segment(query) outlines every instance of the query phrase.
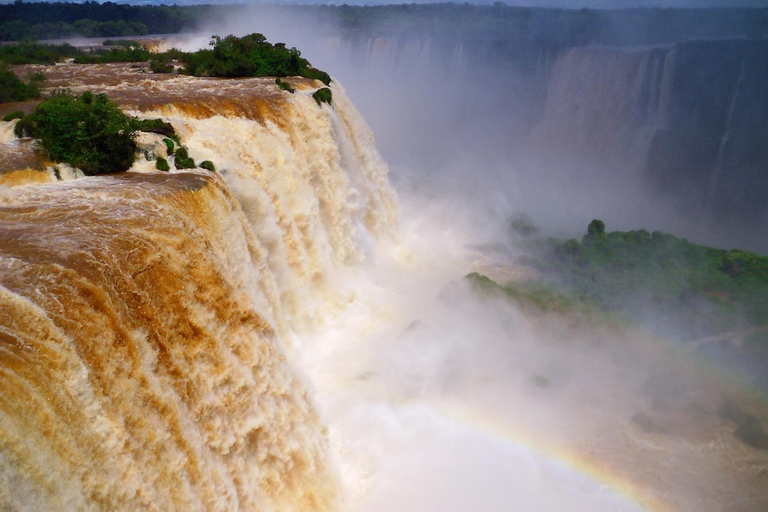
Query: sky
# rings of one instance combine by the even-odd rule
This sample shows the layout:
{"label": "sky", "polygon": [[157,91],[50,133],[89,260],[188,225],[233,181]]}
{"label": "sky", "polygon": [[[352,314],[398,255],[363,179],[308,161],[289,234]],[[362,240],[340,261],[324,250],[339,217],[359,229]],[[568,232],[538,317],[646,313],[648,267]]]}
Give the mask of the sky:
{"label": "sky", "polygon": [[[768,0],[516,0],[503,2],[508,5],[559,8],[572,8],[576,9],[586,7],[608,9],[642,7],[664,7],[681,8],[704,7],[768,7]],[[429,0],[410,0],[406,1],[378,0],[298,0],[251,2],[240,0],[173,0],[169,1],[149,0],[118,0],[114,3],[139,5],[176,4],[180,5],[203,4],[258,3],[267,4],[326,4],[373,5],[411,3],[439,3]],[[492,4],[495,0],[465,0],[452,3],[468,3],[482,5]],[[14,0],[0,0],[0,4],[9,4]]]}

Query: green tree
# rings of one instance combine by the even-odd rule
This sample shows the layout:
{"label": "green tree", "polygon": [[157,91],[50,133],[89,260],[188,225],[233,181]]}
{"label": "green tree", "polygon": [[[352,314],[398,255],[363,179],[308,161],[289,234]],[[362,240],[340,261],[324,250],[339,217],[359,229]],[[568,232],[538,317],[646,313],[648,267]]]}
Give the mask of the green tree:
{"label": "green tree", "polygon": [[21,120],[17,126],[17,135],[25,135],[38,138],[43,151],[54,161],[67,163],[82,170],[86,174],[90,175],[126,171],[134,162],[136,145],[134,141],[134,134],[136,130],[136,121],[123,113],[116,104],[103,94],[94,95],[88,91],[77,97],[65,92],[60,92],[41,102],[33,113]]}
{"label": "green tree", "polygon": [[588,235],[595,235],[597,236],[604,235],[605,231],[605,223],[598,219],[593,219],[588,226]]}

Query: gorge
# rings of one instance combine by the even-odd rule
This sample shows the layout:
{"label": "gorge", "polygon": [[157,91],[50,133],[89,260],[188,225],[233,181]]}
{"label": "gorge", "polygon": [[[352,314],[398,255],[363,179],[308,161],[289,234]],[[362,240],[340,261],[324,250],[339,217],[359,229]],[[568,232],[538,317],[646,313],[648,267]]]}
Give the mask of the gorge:
{"label": "gorge", "polygon": [[[129,172],[95,177],[45,159],[30,140],[13,136],[14,119],[0,124],[0,507],[5,511],[61,510],[384,511],[555,511],[760,512],[768,508],[768,452],[760,447],[768,414],[765,390],[723,358],[706,358],[708,348],[742,350],[765,331],[723,332],[682,343],[580,300],[562,307],[553,291],[526,288],[540,272],[523,258],[523,241],[509,228],[515,209],[531,207],[532,218],[546,222],[560,215],[584,231],[583,215],[602,216],[606,201],[561,201],[583,187],[630,210],[631,179],[655,174],[661,188],[691,179],[689,199],[738,219],[764,214],[761,189],[764,41],[673,42],[646,48],[578,46],[520,53],[519,66],[493,70],[468,40],[443,53],[437,41],[388,38],[357,40],[324,37],[306,46],[309,58],[334,74],[331,104],[311,97],[325,83],[300,77],[286,77],[284,89],[271,78],[219,78],[148,72],[148,63],[26,65],[14,69],[20,75],[43,70],[47,89],[104,92],[130,115],[170,122],[194,162],[215,162],[215,172],[198,168],[157,171],[158,157],[174,160],[160,134],[139,132],[137,160]],[[562,157],[597,172],[556,179]],[[614,224],[671,221],[661,206],[646,217],[618,217]],[[543,146],[552,164],[515,169]],[[684,81],[690,68],[709,70],[695,87]],[[29,103],[0,105],[0,115],[35,107]],[[343,87],[376,126],[376,139]],[[733,233],[757,247],[760,235]],[[725,308],[738,312],[731,297],[718,295]],[[688,123],[707,112],[712,124]],[[542,237],[568,229],[556,223]],[[683,168],[694,154],[702,164]]]}

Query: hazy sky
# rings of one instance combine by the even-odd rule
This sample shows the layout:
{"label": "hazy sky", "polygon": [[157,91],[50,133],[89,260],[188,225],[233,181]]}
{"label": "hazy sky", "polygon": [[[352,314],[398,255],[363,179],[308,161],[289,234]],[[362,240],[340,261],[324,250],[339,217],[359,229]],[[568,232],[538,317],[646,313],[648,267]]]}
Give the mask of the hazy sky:
{"label": "hazy sky", "polygon": [[[580,8],[584,7],[601,8],[661,7],[685,8],[694,7],[768,7],[768,0],[516,0],[503,2],[508,5],[571,8]],[[143,4],[174,4],[183,5],[187,4],[248,3],[276,4],[280,3],[289,4],[339,4],[360,5],[371,4],[438,3],[431,0],[409,0],[405,1],[383,0],[302,0],[271,1],[249,2],[241,0],[170,0],[166,1],[148,0],[130,1],[118,0],[114,3]],[[492,4],[494,0],[457,0],[453,3]],[[11,4],[14,0],[0,0],[0,4]]]}

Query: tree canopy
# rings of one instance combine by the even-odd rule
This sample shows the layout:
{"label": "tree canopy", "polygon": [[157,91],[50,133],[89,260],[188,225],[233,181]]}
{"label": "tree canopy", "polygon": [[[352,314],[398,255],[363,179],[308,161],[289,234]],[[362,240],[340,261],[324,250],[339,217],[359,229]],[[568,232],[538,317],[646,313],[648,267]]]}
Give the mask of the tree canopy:
{"label": "tree canopy", "polygon": [[87,91],[78,97],[66,92],[60,92],[52,95],[39,104],[33,113],[20,120],[16,127],[16,135],[21,136],[29,136],[39,139],[42,150],[54,161],[67,163],[90,175],[126,171],[134,162],[136,145],[134,141],[134,134],[138,126],[135,120],[123,113],[116,104],[104,94],[93,94]]}

